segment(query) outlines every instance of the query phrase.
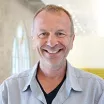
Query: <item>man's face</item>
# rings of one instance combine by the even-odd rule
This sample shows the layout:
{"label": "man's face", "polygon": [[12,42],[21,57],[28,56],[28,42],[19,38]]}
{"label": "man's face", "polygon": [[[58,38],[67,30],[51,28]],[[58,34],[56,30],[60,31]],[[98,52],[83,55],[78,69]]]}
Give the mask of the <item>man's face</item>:
{"label": "man's face", "polygon": [[39,13],[36,17],[34,21],[33,33],[32,36],[33,42],[33,46],[38,52],[40,56],[40,62],[43,63],[47,63],[51,65],[57,65],[63,63],[65,60],[66,62],[66,56],[67,56],[69,51],[72,49],[74,37],[74,33],[73,35],[71,35],[70,20],[68,16],[63,12],[59,13],[55,13],[43,11]]}

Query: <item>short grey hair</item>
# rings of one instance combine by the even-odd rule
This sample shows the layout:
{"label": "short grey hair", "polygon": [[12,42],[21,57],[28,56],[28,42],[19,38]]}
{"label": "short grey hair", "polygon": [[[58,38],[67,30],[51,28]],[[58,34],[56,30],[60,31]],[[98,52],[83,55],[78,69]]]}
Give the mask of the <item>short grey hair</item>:
{"label": "short grey hair", "polygon": [[71,35],[75,34],[74,33],[74,26],[71,14],[65,9],[61,6],[54,5],[52,4],[48,4],[50,5],[46,5],[38,10],[35,14],[33,20],[33,25],[32,29],[34,26],[34,21],[36,17],[40,12],[45,11],[50,12],[59,13],[63,11],[64,12],[67,14],[70,20],[71,24]]}

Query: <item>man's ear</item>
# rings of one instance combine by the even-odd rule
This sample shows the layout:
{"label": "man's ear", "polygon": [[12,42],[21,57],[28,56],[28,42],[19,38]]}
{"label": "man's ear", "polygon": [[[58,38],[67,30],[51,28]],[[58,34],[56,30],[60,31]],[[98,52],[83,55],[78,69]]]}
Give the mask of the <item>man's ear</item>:
{"label": "man's ear", "polygon": [[31,40],[33,41],[35,37],[31,35]]}
{"label": "man's ear", "polygon": [[30,37],[31,41],[31,45],[33,50],[35,50],[36,46],[35,45],[35,38],[32,33]]}
{"label": "man's ear", "polygon": [[73,42],[75,38],[75,33],[73,36]]}

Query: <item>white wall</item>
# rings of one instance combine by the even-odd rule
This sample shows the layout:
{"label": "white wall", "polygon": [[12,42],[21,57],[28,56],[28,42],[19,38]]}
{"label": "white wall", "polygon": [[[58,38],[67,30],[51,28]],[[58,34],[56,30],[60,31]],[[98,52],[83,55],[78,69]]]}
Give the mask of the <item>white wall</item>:
{"label": "white wall", "polygon": [[95,35],[93,36],[87,36],[87,33],[86,36],[76,36],[75,39],[73,48],[70,52],[67,58],[70,62],[71,64],[79,68],[104,68],[104,37],[100,37]]}

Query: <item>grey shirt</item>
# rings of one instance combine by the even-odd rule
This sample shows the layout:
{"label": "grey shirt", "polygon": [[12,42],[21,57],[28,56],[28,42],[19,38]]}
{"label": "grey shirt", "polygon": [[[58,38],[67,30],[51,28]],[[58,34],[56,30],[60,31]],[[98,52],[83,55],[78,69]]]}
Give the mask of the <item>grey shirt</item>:
{"label": "grey shirt", "polygon": [[[67,62],[67,68],[66,79],[61,87],[58,92],[52,103],[53,104],[104,104],[104,83],[103,79],[100,78],[94,75],[83,71],[75,68],[73,67]],[[0,104],[46,104],[46,101],[43,93],[38,83],[37,82],[35,77],[36,75],[38,64],[39,63],[37,63],[32,70],[28,70],[19,74],[11,76],[0,85]]]}

